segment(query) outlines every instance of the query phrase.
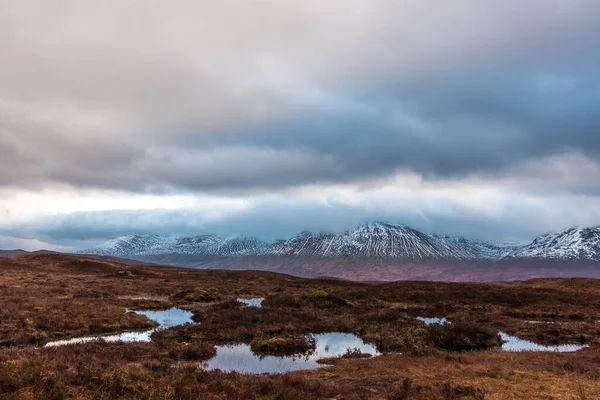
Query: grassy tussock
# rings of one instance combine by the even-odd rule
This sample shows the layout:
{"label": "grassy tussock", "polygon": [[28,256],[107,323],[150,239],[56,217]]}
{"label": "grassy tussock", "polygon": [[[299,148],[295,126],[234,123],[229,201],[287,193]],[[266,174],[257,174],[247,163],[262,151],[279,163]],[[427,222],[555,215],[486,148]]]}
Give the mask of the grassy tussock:
{"label": "grassy tussock", "polygon": [[251,349],[255,354],[260,355],[289,356],[306,354],[315,350],[316,342],[314,338],[302,336],[300,337],[284,337],[258,338],[254,339],[250,344]]}

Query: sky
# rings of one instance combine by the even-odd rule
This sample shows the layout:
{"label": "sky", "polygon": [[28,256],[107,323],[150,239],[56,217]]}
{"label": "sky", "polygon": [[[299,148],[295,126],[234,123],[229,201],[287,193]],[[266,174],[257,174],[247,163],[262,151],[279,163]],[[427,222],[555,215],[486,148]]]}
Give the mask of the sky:
{"label": "sky", "polygon": [[502,241],[531,241],[536,235],[577,225],[600,225],[600,1],[506,0],[502,1],[374,0],[203,0],[144,1],[124,0],[1,0],[0,9],[0,248],[52,249],[65,250],[90,246],[117,236],[138,233],[193,235],[207,233],[252,235],[267,240],[286,238],[305,230],[339,232],[370,220],[403,223],[428,232]]}

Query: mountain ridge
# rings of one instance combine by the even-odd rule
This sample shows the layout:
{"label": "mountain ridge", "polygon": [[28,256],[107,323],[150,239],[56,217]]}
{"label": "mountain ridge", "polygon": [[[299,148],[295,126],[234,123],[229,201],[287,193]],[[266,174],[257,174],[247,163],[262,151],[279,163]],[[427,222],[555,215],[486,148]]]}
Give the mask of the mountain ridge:
{"label": "mountain ridge", "polygon": [[257,238],[236,235],[224,236],[209,234],[190,237],[152,234],[137,234],[115,238],[93,248],[79,251],[78,254],[92,254],[125,257],[146,257],[172,255],[190,255],[212,257],[230,257],[250,255],[265,256],[334,257],[358,257],[393,258],[411,260],[444,259],[457,260],[496,260],[502,258],[512,249],[484,241],[457,237],[427,234],[406,225],[385,223],[376,221],[363,224],[339,234],[324,232],[315,233],[304,231],[289,239],[268,243]]}
{"label": "mountain ridge", "polygon": [[221,236],[209,234],[190,237],[150,234],[134,234],[111,239],[103,244],[89,249],[78,251],[77,254],[88,254],[107,255],[123,257],[177,254],[188,255],[200,254],[217,257],[238,256],[249,254],[266,245],[266,243],[257,238],[240,236]]}
{"label": "mountain ridge", "polygon": [[341,234],[304,232],[292,238],[272,244],[257,255],[280,256],[300,256],[329,258],[334,257],[364,257],[378,258],[385,257],[410,260],[445,259],[466,260],[494,260],[502,258],[508,251],[503,252],[501,247],[491,243],[459,237],[455,237],[427,234],[403,224],[392,224],[375,221],[359,225],[356,229],[348,230]]}
{"label": "mountain ridge", "polygon": [[569,228],[558,232],[541,235],[528,244],[521,245],[496,243],[482,240],[448,235],[428,234],[406,225],[375,221],[365,223],[341,233],[317,232],[304,231],[293,237],[269,243],[258,238],[238,235],[223,236],[208,234],[190,237],[152,234],[141,234],[118,237],[93,248],[80,251],[78,253],[132,258],[145,261],[162,260],[174,260],[177,266],[187,257],[195,262],[221,258],[247,256],[329,258],[385,258],[409,261],[444,260],[467,261],[489,261],[540,259],[563,261],[584,260],[600,262],[600,227],[580,228]]}
{"label": "mountain ridge", "polygon": [[522,246],[514,250],[506,256],[506,259],[533,259],[572,260],[582,259],[583,260],[600,261],[600,227],[572,227],[556,232],[544,234],[535,238],[533,242],[527,245]]}

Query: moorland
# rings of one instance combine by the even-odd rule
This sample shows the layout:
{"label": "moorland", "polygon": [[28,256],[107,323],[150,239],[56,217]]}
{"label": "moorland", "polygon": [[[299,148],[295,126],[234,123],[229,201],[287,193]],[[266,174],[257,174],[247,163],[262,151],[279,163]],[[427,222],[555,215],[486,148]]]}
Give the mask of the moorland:
{"label": "moorland", "polygon": [[[579,278],[537,279],[512,283],[468,283],[405,281],[383,283],[321,278],[312,279],[259,271],[198,270],[154,265],[126,265],[115,261],[60,254],[28,254],[0,260],[0,391],[6,399],[114,399],[163,399],[501,399],[600,399],[600,280]],[[307,335],[329,332],[350,332],[378,348],[381,356],[367,358],[357,354],[326,360],[321,368],[280,374],[253,375],[202,369],[200,362],[215,356],[215,346],[245,343],[264,355],[310,351]],[[157,324],[132,310],[160,310],[176,307],[193,312],[193,323],[154,332],[150,343],[128,343],[97,341],[69,346],[43,347],[50,341],[149,329]],[[572,353],[502,351],[499,331],[541,344],[583,344],[588,347]],[[261,308],[245,306],[236,300],[240,297],[264,297]],[[416,317],[446,317],[452,324],[426,325]]]}

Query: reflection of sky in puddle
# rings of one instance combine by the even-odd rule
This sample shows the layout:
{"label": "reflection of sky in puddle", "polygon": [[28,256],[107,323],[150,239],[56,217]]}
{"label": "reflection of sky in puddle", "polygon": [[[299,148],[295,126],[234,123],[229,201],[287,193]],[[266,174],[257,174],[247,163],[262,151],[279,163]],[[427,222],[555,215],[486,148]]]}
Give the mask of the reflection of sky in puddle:
{"label": "reflection of sky in puddle", "polygon": [[502,344],[502,349],[509,352],[528,351],[553,352],[575,352],[588,346],[585,345],[566,344],[564,345],[553,345],[549,346],[541,345],[509,335],[503,332],[499,332],[502,339],[507,343]]}
{"label": "reflection of sky in puddle", "polygon": [[238,298],[237,301],[244,304],[249,307],[255,307],[260,308],[262,307],[262,303],[264,300],[264,298]]}
{"label": "reflection of sky in puddle", "polygon": [[[536,343],[513,336],[512,336],[500,331],[499,334],[505,343],[501,347],[502,350],[510,352],[530,351],[549,352],[575,352],[589,346],[585,345],[566,344],[562,345],[554,345],[548,346],[536,344]],[[418,320],[422,321],[427,325],[436,324],[451,323],[445,318],[429,318],[417,317]]]}
{"label": "reflection of sky in puddle", "polygon": [[292,357],[276,357],[272,356],[260,357],[252,352],[249,345],[245,344],[229,346],[217,346],[217,355],[210,360],[201,364],[207,370],[218,369],[229,372],[234,371],[244,373],[282,373],[296,370],[317,368],[323,366],[316,361],[322,358],[337,357],[346,353],[348,349],[357,349],[361,352],[373,355],[380,355],[373,345],[366,344],[359,338],[353,334],[341,333],[312,334],[316,341],[316,349],[311,355]]}
{"label": "reflection of sky in puddle", "polygon": [[417,319],[423,322],[427,325],[436,324],[444,324],[444,323],[448,322],[446,318],[431,318],[417,317]]}
{"label": "reflection of sky in puddle", "polygon": [[143,315],[159,324],[161,329],[164,329],[176,326],[183,325],[187,323],[193,323],[192,317],[193,313],[189,311],[174,307],[168,310],[164,310],[134,311],[135,313]]}
{"label": "reflection of sky in puddle", "polygon": [[126,332],[121,334],[106,336],[95,336],[83,337],[66,340],[53,341],[46,344],[45,347],[54,347],[75,344],[87,343],[93,341],[102,340],[110,342],[147,342],[151,341],[151,334],[158,329],[164,329],[189,323],[193,323],[192,316],[192,312],[174,307],[168,310],[161,310],[135,311],[135,313],[143,315],[159,324],[159,327],[145,331],[133,332]]}

